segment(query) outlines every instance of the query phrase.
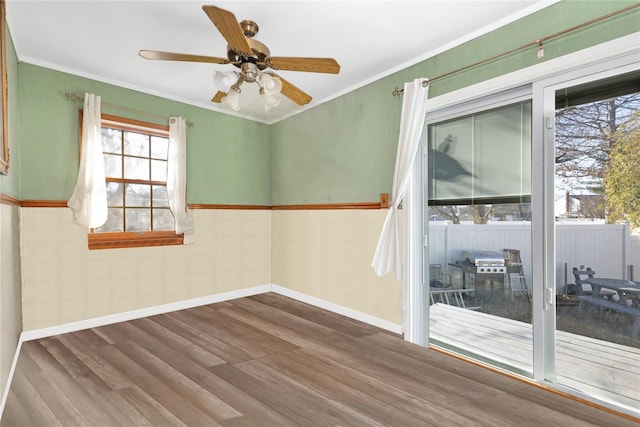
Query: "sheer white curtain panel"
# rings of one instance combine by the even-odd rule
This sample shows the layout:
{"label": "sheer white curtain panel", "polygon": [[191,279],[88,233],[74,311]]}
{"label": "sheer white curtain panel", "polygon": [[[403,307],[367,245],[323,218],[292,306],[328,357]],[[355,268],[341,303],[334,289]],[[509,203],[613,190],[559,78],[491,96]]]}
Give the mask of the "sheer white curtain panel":
{"label": "sheer white curtain panel", "polygon": [[169,143],[167,173],[167,189],[170,208],[174,216],[176,224],[176,234],[184,233],[184,244],[189,244],[193,243],[194,235],[194,220],[191,210],[187,207],[186,190],[187,186],[186,131],[186,122],[184,118],[180,117],[171,117],[169,121]]}
{"label": "sheer white curtain panel", "polygon": [[67,204],[72,209],[74,222],[80,225],[90,228],[98,228],[106,222],[108,213],[106,185],[101,133],[101,97],[93,94],[86,93],[84,99],[81,148],[80,162],[78,176],[74,191]]}
{"label": "sheer white curtain panel", "polygon": [[404,84],[402,110],[391,200],[389,210],[386,217],[371,265],[378,276],[382,276],[394,271],[398,280],[402,279],[402,262],[399,244],[398,219],[398,209],[405,195],[410,176],[411,168],[416,158],[420,143],[426,113],[428,93],[428,80],[419,78]]}

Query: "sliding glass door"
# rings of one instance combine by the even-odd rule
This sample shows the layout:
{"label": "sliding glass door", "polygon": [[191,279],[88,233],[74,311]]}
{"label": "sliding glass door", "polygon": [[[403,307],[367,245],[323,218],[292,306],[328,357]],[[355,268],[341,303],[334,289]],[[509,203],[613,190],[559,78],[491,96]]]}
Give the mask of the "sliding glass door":
{"label": "sliding glass door", "polygon": [[533,363],[531,307],[531,289],[534,285],[531,261],[531,102],[525,88],[482,100],[475,105],[451,111],[431,119],[428,128],[426,179],[425,183],[428,219],[429,250],[428,255],[430,342],[500,366],[526,376],[531,376]]}
{"label": "sliding glass door", "polygon": [[640,224],[640,71],[636,70],[608,76],[584,76],[551,87],[545,92],[548,98],[553,97],[554,135],[554,193],[555,273],[556,323],[555,382],[578,391],[624,407],[640,409],[640,270]]}
{"label": "sliding glass door", "polygon": [[617,54],[602,53],[599,62],[582,53],[583,66],[565,62],[533,79],[527,74],[523,86],[475,99],[471,90],[438,102],[443,106],[427,113],[423,152],[423,222],[426,234],[424,272],[427,293],[429,343],[498,367],[559,390],[635,416],[640,416],[640,197],[640,73],[636,47]]}

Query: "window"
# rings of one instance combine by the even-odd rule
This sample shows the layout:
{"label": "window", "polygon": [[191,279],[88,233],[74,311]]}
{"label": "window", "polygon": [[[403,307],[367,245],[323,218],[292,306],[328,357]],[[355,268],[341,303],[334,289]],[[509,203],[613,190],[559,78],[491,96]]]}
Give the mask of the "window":
{"label": "window", "polygon": [[89,249],[183,244],[183,236],[175,234],[175,221],[169,206],[166,182],[169,139],[169,127],[132,120],[103,114],[101,128],[108,203],[108,218],[104,225],[91,231],[89,235]]}

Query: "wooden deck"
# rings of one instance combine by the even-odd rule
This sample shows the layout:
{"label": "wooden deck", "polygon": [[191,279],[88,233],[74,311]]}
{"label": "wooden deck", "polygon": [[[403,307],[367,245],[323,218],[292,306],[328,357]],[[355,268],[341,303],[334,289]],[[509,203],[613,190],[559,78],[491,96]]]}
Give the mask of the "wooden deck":
{"label": "wooden deck", "polygon": [[566,427],[607,426],[638,426],[630,417],[607,412],[433,350],[408,343],[399,336],[279,295],[269,293],[27,342],[23,344],[0,426],[5,427],[95,426],[99,427],[168,426],[210,427],[271,426],[492,426],[499,427],[556,425]]}
{"label": "wooden deck", "polygon": [[[561,331],[556,331],[556,358],[557,382],[595,396],[633,408],[640,408],[640,349],[607,342]],[[430,306],[430,337],[462,352],[476,355],[481,359],[490,360],[525,373],[532,371],[532,328],[530,324],[440,303]]]}

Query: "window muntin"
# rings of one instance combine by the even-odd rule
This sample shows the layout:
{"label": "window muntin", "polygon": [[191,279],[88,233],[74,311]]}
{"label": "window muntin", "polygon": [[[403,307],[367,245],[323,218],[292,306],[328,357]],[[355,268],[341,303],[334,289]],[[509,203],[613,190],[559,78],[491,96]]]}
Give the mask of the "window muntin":
{"label": "window muntin", "polygon": [[182,235],[175,235],[175,221],[170,209],[166,184],[169,140],[169,127],[102,114],[102,144],[105,168],[108,210],[108,219],[102,226],[92,230],[89,236],[89,249],[121,247],[166,245],[171,244],[182,244]]}

